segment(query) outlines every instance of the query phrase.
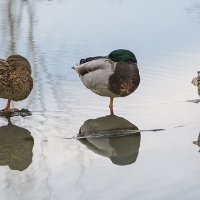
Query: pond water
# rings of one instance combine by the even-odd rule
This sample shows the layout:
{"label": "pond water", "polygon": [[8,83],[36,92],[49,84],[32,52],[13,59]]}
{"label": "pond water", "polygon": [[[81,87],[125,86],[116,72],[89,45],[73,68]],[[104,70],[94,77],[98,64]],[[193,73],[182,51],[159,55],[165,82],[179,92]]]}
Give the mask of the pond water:
{"label": "pond water", "polygon": [[[12,106],[29,109],[33,115],[25,117],[16,116],[11,118],[9,123],[6,118],[0,117],[0,195],[2,200],[11,200],[15,199],[24,200],[63,200],[68,199],[99,200],[106,199],[124,200],[135,199],[140,200],[199,199],[200,159],[199,147],[200,119],[200,104],[192,102],[199,98],[197,87],[192,85],[191,81],[200,69],[200,0],[165,1],[155,0],[151,1],[143,0],[103,0],[99,1],[89,0],[58,0],[46,1],[38,0],[30,1],[0,0],[0,59],[15,53],[25,56],[31,62],[34,81],[34,88],[31,94],[26,100],[19,102],[13,102]],[[112,50],[121,48],[128,49],[134,52],[137,58],[141,77],[141,83],[137,90],[129,97],[116,99],[114,103],[115,117],[109,117],[108,98],[97,96],[83,86],[76,73],[71,69],[81,58],[100,55],[108,55]],[[127,136],[112,137],[89,137],[84,140],[76,140],[76,136],[93,129],[96,124],[103,134],[106,127],[121,128]],[[0,99],[1,110],[7,101]]]}

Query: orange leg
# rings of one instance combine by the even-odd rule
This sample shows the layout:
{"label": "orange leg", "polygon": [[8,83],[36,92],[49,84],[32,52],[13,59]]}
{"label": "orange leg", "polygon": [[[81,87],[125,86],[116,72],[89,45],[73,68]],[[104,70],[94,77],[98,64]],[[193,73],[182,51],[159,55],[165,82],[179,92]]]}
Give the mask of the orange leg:
{"label": "orange leg", "polygon": [[113,108],[113,99],[115,98],[111,97],[110,98],[110,105],[109,103],[110,113],[112,115],[114,115]]}
{"label": "orange leg", "polygon": [[3,110],[6,112],[14,112],[19,111],[19,110],[15,108],[11,109],[10,106],[11,100],[8,99],[6,106]]}
{"label": "orange leg", "polygon": [[3,109],[6,111],[10,109],[10,104],[11,100],[7,100],[7,103],[5,108]]}

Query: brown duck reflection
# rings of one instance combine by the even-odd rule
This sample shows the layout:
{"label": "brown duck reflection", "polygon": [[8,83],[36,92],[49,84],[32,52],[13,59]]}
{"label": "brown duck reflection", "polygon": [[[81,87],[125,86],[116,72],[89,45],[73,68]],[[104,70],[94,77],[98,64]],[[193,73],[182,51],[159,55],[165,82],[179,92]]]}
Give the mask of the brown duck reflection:
{"label": "brown duck reflection", "polygon": [[0,127],[0,165],[3,166],[8,165],[11,170],[17,170],[22,171],[26,169],[31,163],[33,154],[32,151],[34,143],[34,140],[30,133],[27,129],[16,126],[11,123],[10,118],[8,121],[8,125]]}
{"label": "brown duck reflection", "polygon": [[[130,135],[130,130],[138,130],[138,128],[127,120],[123,118],[113,115],[102,117],[95,119],[90,119],[84,122],[80,129],[78,136],[87,136],[83,139],[78,140],[83,144],[90,150],[102,156],[109,157],[113,164],[120,165],[129,165],[135,162],[138,156],[140,144],[140,140],[141,136],[139,132]],[[106,137],[106,135],[107,134],[113,133],[117,135],[118,132],[123,133],[123,138],[122,136],[118,137]],[[97,138],[87,137],[93,135],[98,134],[102,133],[105,137],[101,137]]]}

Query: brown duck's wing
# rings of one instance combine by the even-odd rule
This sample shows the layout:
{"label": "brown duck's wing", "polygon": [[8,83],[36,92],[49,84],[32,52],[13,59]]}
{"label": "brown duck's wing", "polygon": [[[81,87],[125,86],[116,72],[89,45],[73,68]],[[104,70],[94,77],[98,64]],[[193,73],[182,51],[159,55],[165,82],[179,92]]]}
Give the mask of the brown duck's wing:
{"label": "brown duck's wing", "polygon": [[5,60],[0,60],[0,76],[6,76],[11,72],[15,70],[14,67],[10,66]]}
{"label": "brown duck's wing", "polygon": [[14,67],[10,66],[8,62],[4,60],[0,59],[0,71],[1,69],[0,73],[2,73],[2,74],[6,72],[6,71],[10,71],[14,70]]}
{"label": "brown duck's wing", "polygon": [[0,60],[0,97],[2,98],[6,98],[7,93],[10,91],[10,76],[15,69],[13,67],[9,66],[7,62],[3,60]]}

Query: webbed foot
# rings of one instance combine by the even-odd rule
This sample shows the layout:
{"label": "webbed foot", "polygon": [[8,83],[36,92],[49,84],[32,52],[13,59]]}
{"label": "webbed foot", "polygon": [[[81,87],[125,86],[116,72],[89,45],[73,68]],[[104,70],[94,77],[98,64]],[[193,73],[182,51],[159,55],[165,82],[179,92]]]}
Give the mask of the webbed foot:
{"label": "webbed foot", "polygon": [[9,108],[7,108],[3,109],[4,112],[8,112],[12,113],[17,112],[20,110],[16,108],[11,108],[13,109]]}
{"label": "webbed foot", "polygon": [[20,111],[18,110],[20,109],[14,108],[12,108],[11,110],[10,105],[11,100],[8,100],[7,103],[6,107],[1,111],[12,113]]}

